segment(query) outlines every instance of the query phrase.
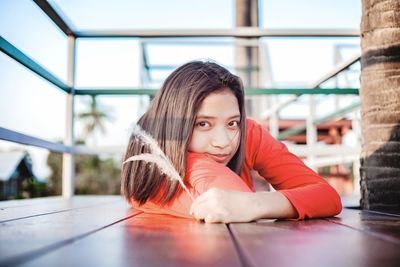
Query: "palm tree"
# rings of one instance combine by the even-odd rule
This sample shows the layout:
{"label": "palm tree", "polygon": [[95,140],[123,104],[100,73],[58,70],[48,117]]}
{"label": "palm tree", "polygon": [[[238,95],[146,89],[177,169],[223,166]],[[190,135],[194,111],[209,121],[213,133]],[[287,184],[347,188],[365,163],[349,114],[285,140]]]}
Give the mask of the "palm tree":
{"label": "palm tree", "polygon": [[362,50],[361,67],[361,86],[360,91],[361,103],[362,133],[361,178],[361,207],[365,209],[393,212],[400,212],[400,77],[400,0],[362,0],[361,45]]}
{"label": "palm tree", "polygon": [[109,110],[105,107],[99,104],[95,96],[92,95],[90,100],[88,103],[88,109],[77,114],[77,116],[80,120],[84,122],[84,132],[82,138],[86,139],[91,136],[96,144],[96,140],[95,136],[97,132],[104,134],[106,133],[105,124],[106,121],[111,121],[112,117]]}

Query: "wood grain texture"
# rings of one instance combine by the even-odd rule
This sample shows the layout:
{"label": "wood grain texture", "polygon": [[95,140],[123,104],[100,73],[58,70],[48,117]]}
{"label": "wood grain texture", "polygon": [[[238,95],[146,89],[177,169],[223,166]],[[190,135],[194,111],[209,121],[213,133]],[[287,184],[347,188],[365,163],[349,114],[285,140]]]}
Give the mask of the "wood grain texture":
{"label": "wood grain texture", "polygon": [[264,220],[256,223],[242,224],[231,224],[230,227],[242,251],[250,266],[264,266],[268,265],[284,267],[289,266],[303,266],[312,267],[323,266],[327,267],[332,266],[397,266],[400,261],[400,245],[389,242],[383,239],[356,229],[325,220],[287,221],[280,221]]}
{"label": "wood grain texture", "polygon": [[342,213],[336,217],[332,218],[327,218],[328,221],[352,228],[363,232],[368,235],[400,245],[400,215],[392,215],[390,216],[383,213],[350,209],[343,209]]}
{"label": "wood grain texture", "polygon": [[205,224],[192,220],[160,215],[140,214],[132,218],[104,229],[90,236],[51,252],[26,263],[22,266],[133,266],[160,266],[164,267],[173,266],[241,266],[238,256],[226,225],[222,224]]}
{"label": "wood grain texture", "polygon": [[[293,221],[260,220],[252,223],[228,224],[207,224],[188,219],[184,219],[165,215],[147,214],[134,210],[120,197],[91,197],[83,198],[79,196],[67,204],[60,200],[49,203],[38,201],[24,201],[23,205],[8,205],[3,211],[15,209],[40,212],[35,216],[0,223],[0,266],[97,266],[134,266],[243,266],[247,267],[262,266],[305,266],[309,267],[320,266],[397,266],[400,261],[400,217],[345,208],[337,217],[317,220]],[[41,214],[45,208],[69,208],[61,212]]]}
{"label": "wood grain texture", "polygon": [[28,218],[34,216],[39,216],[54,213],[63,212],[74,209],[81,208],[86,208],[113,202],[121,202],[121,197],[117,196],[76,196],[71,199],[67,199],[60,197],[41,198],[28,200],[16,200],[0,202],[0,223],[15,220]]}
{"label": "wood grain texture", "polygon": [[[132,216],[138,213],[129,207],[129,206],[121,197],[117,196],[111,203],[107,203],[100,205],[91,206],[84,208],[73,208],[64,212],[53,213],[0,223],[0,266],[15,265],[27,261],[40,255],[59,248],[96,232],[117,222]],[[105,200],[109,200],[109,196],[104,199],[98,198],[98,203]]]}

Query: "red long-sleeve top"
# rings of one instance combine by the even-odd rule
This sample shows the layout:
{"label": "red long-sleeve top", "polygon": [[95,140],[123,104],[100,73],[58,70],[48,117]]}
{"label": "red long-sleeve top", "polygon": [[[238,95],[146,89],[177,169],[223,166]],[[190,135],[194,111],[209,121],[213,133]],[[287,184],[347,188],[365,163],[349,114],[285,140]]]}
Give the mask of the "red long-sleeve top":
{"label": "red long-sleeve top", "polygon": [[[342,208],[340,197],[334,189],[321,177],[303,163],[301,159],[289,152],[286,146],[272,137],[263,127],[251,119],[246,119],[246,155],[241,177],[227,167],[199,153],[188,153],[186,176],[191,186],[190,191],[195,197],[214,187],[222,189],[249,192],[254,192],[254,186],[250,171],[255,170],[263,177],[278,191],[285,195],[297,211],[299,219],[333,216],[339,214]],[[167,214],[182,217],[190,217],[189,212],[192,201],[186,193],[182,193],[169,205],[162,207],[152,201],[148,201],[140,206],[132,199],[131,203],[134,207],[145,212],[152,213]]]}

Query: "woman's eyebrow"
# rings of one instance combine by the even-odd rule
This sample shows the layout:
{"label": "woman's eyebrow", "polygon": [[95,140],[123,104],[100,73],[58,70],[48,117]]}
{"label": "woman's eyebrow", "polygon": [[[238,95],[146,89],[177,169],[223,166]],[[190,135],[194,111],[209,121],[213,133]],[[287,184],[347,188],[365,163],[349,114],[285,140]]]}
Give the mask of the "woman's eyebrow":
{"label": "woman's eyebrow", "polygon": [[204,115],[200,115],[195,118],[200,119],[198,118],[206,119],[215,119],[216,117]]}
{"label": "woman's eyebrow", "polygon": [[[212,116],[204,115],[200,115],[195,118],[197,119],[215,119],[218,117]],[[231,119],[240,117],[240,114],[236,115],[234,115],[227,118],[227,119]]]}

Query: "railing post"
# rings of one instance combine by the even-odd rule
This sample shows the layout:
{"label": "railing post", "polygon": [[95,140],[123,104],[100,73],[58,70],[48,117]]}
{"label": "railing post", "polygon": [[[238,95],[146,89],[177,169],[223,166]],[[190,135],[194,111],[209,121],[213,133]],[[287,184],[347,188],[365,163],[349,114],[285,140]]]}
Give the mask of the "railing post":
{"label": "railing post", "polygon": [[309,115],[306,120],[306,134],[308,153],[307,159],[309,163],[309,167],[315,170],[314,164],[315,156],[315,145],[317,141],[317,128],[315,124],[314,125],[316,109],[315,96],[310,94],[309,99]]}
{"label": "railing post", "polygon": [[[279,125],[278,112],[280,111],[275,111],[269,115],[269,125],[270,133],[273,137],[278,138],[279,134]],[[279,103],[279,100],[277,96],[270,96],[270,103]],[[272,104],[271,105],[272,107]]]}
{"label": "railing post", "polygon": [[67,146],[71,147],[71,152],[63,154],[62,179],[62,196],[65,198],[71,198],[74,194],[74,188],[75,166],[74,153],[73,149],[74,145],[74,101],[75,73],[76,39],[74,36],[70,35],[68,38],[68,73],[67,82],[70,87],[71,85],[71,93],[67,93],[66,122],[66,129],[64,143]]}

